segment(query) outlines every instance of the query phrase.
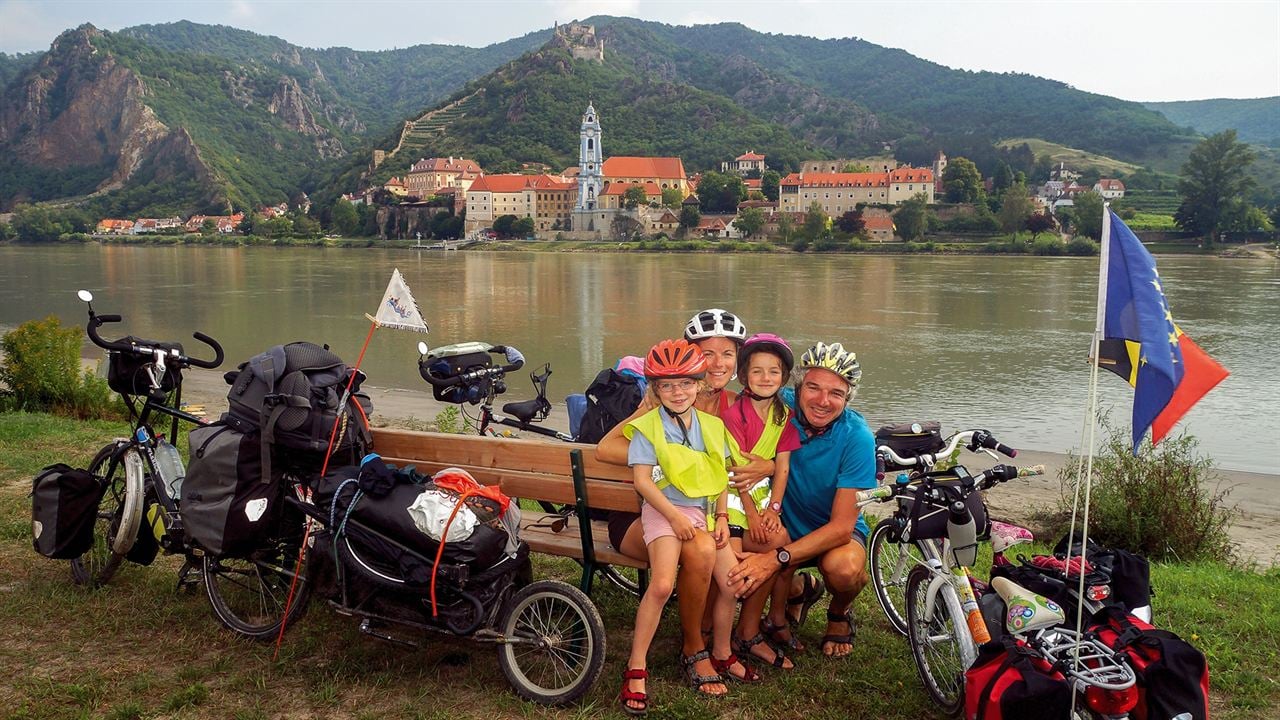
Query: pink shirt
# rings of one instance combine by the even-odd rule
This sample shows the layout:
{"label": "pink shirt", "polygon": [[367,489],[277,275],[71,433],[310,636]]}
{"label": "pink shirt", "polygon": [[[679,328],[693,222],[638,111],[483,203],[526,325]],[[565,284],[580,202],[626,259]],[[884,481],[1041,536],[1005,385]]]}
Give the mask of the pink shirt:
{"label": "pink shirt", "polygon": [[[764,431],[764,421],[751,406],[751,399],[742,393],[735,402],[721,414],[721,419],[730,433],[739,444],[740,449],[744,452],[750,452]],[[793,422],[787,422],[780,438],[775,452],[792,452],[800,447],[799,433]],[[775,455],[769,455],[765,459],[772,459]],[[791,414],[789,410],[788,420]]]}

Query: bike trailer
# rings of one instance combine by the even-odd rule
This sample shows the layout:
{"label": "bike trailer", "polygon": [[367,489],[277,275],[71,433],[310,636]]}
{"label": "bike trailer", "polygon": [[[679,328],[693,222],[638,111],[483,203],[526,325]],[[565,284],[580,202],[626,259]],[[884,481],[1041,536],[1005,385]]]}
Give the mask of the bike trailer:
{"label": "bike trailer", "polygon": [[211,554],[223,557],[235,557],[257,548],[276,529],[283,510],[285,485],[279,473],[263,474],[259,435],[240,432],[235,426],[221,422],[194,428],[189,434],[190,459],[179,505],[180,515],[188,539]]}
{"label": "bike trailer", "polygon": [[1069,720],[1072,702],[1072,690],[1069,681],[1049,663],[1035,654],[1023,641],[1007,637],[1002,640],[984,644],[979,650],[979,656],[964,674],[964,720],[1020,720],[1030,718],[1038,720]]}
{"label": "bike trailer", "polygon": [[1133,713],[1134,720],[1163,720],[1168,717],[1185,720],[1206,720],[1209,716],[1209,672],[1206,658],[1199,650],[1172,632],[1157,629],[1141,619],[1111,605],[1096,617],[1100,621],[1089,628],[1106,646],[1124,653],[1137,676],[1139,699]]}
{"label": "bike trailer", "polygon": [[85,470],[59,463],[44,468],[34,479],[31,493],[33,546],[38,553],[53,559],[71,559],[81,556],[92,547],[97,507],[105,491],[105,486],[92,474]]}

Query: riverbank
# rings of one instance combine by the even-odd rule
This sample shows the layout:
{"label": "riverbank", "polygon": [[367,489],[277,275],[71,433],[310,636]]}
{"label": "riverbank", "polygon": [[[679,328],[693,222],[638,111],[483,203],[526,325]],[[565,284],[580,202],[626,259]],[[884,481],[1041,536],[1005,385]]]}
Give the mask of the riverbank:
{"label": "riverbank", "polygon": [[[1220,488],[1231,490],[1226,502],[1233,507],[1230,536],[1240,560],[1266,567],[1280,565],[1280,488],[1280,476],[1262,473],[1216,469]],[[1043,464],[1046,469],[1045,475],[1013,481],[986,496],[995,517],[1035,528],[1037,516],[1056,507],[1060,492],[1059,472],[1067,465],[1068,455],[1021,448],[1015,463],[1020,466]],[[375,406],[371,421],[376,426],[404,427],[418,430],[427,429],[442,411],[456,406],[436,401],[429,392],[408,389],[365,386]],[[189,405],[203,405],[209,418],[215,418],[226,410],[226,385],[221,372],[191,369],[185,373],[184,396]],[[562,403],[557,405],[544,425],[568,432],[568,415]],[[987,468],[996,462],[983,456],[972,455],[966,462],[971,472]],[[874,426],[878,419],[868,418]]]}

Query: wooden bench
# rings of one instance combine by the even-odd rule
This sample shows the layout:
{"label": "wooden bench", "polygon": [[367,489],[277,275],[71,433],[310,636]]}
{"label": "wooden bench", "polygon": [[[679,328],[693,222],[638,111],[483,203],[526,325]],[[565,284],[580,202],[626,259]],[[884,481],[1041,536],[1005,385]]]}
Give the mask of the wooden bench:
{"label": "wooden bench", "polygon": [[[522,506],[521,536],[533,552],[572,558],[583,564],[580,588],[590,595],[595,573],[605,565],[639,568],[641,585],[647,577],[648,562],[622,554],[609,543],[606,522],[590,520],[590,509],[639,512],[639,501],[631,483],[631,469],[595,460],[595,445],[374,428],[373,448],[385,461],[398,466],[413,465],[429,475],[449,466],[464,469],[485,485],[496,485],[510,497],[540,502],[541,511]],[[550,505],[568,507],[567,513],[551,512]]]}

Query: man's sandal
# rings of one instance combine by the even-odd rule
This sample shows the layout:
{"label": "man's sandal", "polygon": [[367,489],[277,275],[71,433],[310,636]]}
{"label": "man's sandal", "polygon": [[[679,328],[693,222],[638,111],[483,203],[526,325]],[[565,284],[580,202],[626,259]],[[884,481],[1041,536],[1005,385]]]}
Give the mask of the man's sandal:
{"label": "man's sandal", "polygon": [[[819,642],[824,649],[828,644],[835,645],[847,644],[852,645],[856,633],[856,627],[853,620],[851,609],[847,609],[844,613],[834,613],[828,610],[827,615],[827,623],[846,622],[849,629],[846,634],[824,634]],[[849,655],[834,655],[835,650],[833,647],[831,657],[843,657]]]}
{"label": "man's sandal", "polygon": [[[761,621],[760,627],[771,647],[775,649],[775,653],[779,649],[789,652],[801,653],[806,649],[803,643],[798,640],[797,633],[798,626],[788,624],[776,624],[766,615]],[[788,632],[788,636],[783,636],[783,631]]]}
{"label": "man's sandal", "polygon": [[735,635],[732,639],[733,651],[739,655],[751,658],[760,663],[771,665],[775,668],[785,670],[793,670],[795,666],[787,667],[785,663],[787,657],[781,649],[770,646],[774,653],[774,659],[770,662],[751,650],[758,645],[769,642],[763,633],[758,633],[750,639],[744,640]]}
{"label": "man's sandal", "polygon": [[[647,692],[630,690],[630,680],[638,679],[647,680],[648,676],[647,669],[637,668],[624,670],[622,688],[619,696],[624,711],[628,714],[634,716],[641,716],[647,714]],[[630,703],[640,703],[639,707],[633,707]]]}
{"label": "man's sandal", "polygon": [[[716,672],[726,679],[750,684],[759,682],[763,679],[748,663],[740,661],[737,655],[731,653],[727,658],[721,659],[711,656],[711,663]],[[742,678],[732,673],[732,667],[739,663],[744,670]]]}
{"label": "man's sandal", "polygon": [[709,685],[724,684],[724,678],[717,674],[707,675],[702,675],[696,670],[695,665],[704,660],[710,660],[711,656],[708,650],[704,649],[690,656],[679,654],[679,662],[691,687],[707,697],[723,697],[726,693],[712,693],[702,689]]}
{"label": "man's sandal", "polygon": [[[825,591],[825,585],[821,579],[807,572],[799,572],[803,589],[799,595],[787,599],[787,616],[789,624],[794,628],[804,625],[810,610],[815,603],[821,599]],[[790,608],[800,606],[800,611],[797,618],[791,618]]]}

